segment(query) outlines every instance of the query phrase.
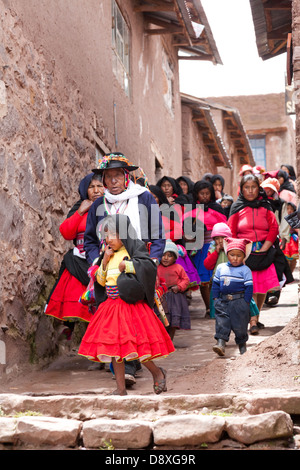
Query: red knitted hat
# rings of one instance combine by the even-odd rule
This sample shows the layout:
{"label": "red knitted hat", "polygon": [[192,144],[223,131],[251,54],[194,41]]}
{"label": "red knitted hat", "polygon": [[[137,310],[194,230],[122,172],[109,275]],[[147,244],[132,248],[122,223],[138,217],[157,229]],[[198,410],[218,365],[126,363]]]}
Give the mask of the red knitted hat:
{"label": "red knitted hat", "polygon": [[224,248],[226,255],[230,250],[234,250],[236,249],[240,250],[244,253],[246,257],[248,257],[251,251],[252,246],[252,242],[250,240],[246,239],[240,239],[228,237],[224,239]]}

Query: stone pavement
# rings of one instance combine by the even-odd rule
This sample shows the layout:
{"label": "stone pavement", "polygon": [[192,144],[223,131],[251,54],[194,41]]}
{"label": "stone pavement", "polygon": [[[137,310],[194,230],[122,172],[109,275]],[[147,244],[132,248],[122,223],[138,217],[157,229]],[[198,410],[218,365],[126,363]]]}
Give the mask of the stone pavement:
{"label": "stone pavement", "polygon": [[[62,348],[63,354],[42,370],[30,372],[15,379],[11,378],[7,381],[2,381],[0,385],[0,393],[39,395],[70,394],[97,394],[108,395],[115,387],[115,382],[111,373],[105,370],[88,370],[92,363],[84,358],[77,355],[77,351],[69,348],[67,341]],[[212,352],[212,347],[215,343],[214,336],[214,319],[205,318],[204,305],[199,292],[194,292],[190,308],[192,323],[192,329],[188,331],[181,330],[176,333],[174,341],[176,352],[166,359],[156,363],[167,369],[168,377],[168,395],[187,394],[194,394],[201,393],[193,384],[188,381],[188,376],[202,367],[207,366],[216,358],[216,354]],[[298,285],[299,273],[297,269],[294,276],[296,281],[283,289],[279,304],[275,307],[268,308],[264,306],[259,319],[265,326],[258,336],[250,336],[247,345],[248,349],[281,330],[288,323],[290,319],[297,315],[298,307]],[[128,393],[134,395],[153,395],[152,379],[148,371],[144,367],[134,386],[128,389]],[[226,348],[226,356],[235,358],[239,353],[232,336]],[[180,375],[181,380],[177,383],[176,379]],[[186,374],[187,382],[183,381]]]}

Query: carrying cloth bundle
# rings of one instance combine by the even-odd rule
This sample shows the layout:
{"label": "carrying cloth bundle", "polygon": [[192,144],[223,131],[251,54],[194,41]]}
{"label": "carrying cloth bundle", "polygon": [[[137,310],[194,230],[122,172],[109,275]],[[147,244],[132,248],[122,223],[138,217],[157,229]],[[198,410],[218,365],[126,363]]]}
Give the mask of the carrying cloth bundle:
{"label": "carrying cloth bundle", "polygon": [[280,247],[278,238],[274,244],[270,247],[268,251],[264,252],[252,252],[248,259],[246,260],[245,264],[253,271],[258,271],[266,269],[273,263],[275,267],[276,273],[279,281],[281,281],[285,278],[285,284],[288,284],[294,281],[294,279],[288,263],[286,258]]}
{"label": "carrying cloth bundle", "polygon": [[267,251],[263,252],[252,252],[248,258],[247,259],[245,263],[252,271],[260,271],[266,269],[271,266],[274,262],[275,258],[276,250],[274,246],[271,246]]}
{"label": "carrying cloth bundle", "polygon": [[[107,217],[113,219],[117,233],[120,234],[120,238],[130,257],[130,261],[133,263],[135,274],[122,272],[118,277],[117,284],[120,298],[128,303],[135,303],[142,300],[146,301],[151,308],[153,308],[154,302],[155,286],[157,270],[156,264],[151,258],[143,241],[138,239],[136,233],[127,216],[123,214],[114,214]],[[95,281],[94,288],[95,296],[97,305],[106,300],[107,296],[104,288]],[[100,266],[104,254],[103,252],[97,262]],[[105,220],[101,226],[105,227]]]}

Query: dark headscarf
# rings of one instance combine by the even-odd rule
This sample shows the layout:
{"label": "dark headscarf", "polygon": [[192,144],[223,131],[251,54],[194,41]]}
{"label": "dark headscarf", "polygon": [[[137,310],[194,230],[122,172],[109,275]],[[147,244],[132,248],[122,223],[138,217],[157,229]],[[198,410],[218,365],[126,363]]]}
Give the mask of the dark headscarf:
{"label": "dark headscarf", "polygon": [[285,167],[288,169],[289,173],[289,178],[294,181],[296,180],[296,176],[295,171],[293,166],[285,164],[282,164],[280,168]]}
{"label": "dark headscarf", "polygon": [[216,200],[215,192],[213,186],[210,181],[200,180],[195,183],[193,191],[194,200],[194,204],[199,204],[198,197],[198,192],[206,188],[210,190],[211,197],[209,202],[206,204],[204,204],[204,211],[207,211],[210,207],[213,211],[214,210],[223,214],[224,214],[224,211],[220,204],[217,203]]}
{"label": "dark headscarf", "polygon": [[213,174],[211,173],[205,173],[202,178],[202,180],[209,181],[211,181],[211,179],[213,176]]}
{"label": "dark headscarf", "polygon": [[165,194],[159,186],[155,185],[150,185],[149,188],[150,192],[154,194],[158,199],[159,201],[159,205],[164,204],[170,205],[169,204],[168,200]]}
{"label": "dark headscarf", "polygon": [[180,184],[180,181],[184,181],[187,184],[188,188],[188,192],[192,192],[194,185],[194,183],[189,177],[185,176],[181,175],[183,176],[178,177],[176,180],[177,183]]}
{"label": "dark headscarf", "polygon": [[183,205],[189,202],[187,197],[184,195],[182,190],[180,186],[174,178],[166,176],[164,176],[157,182],[157,186],[161,187],[162,183],[167,180],[172,186],[173,190],[173,195],[172,195],[176,200],[176,204]]}
{"label": "dark headscarf", "polygon": [[84,200],[88,199],[88,189],[90,184],[92,180],[95,180],[102,181],[102,177],[99,175],[92,173],[90,173],[81,180],[79,184],[78,191],[80,198],[81,199],[77,201],[69,212],[67,216],[68,219],[71,216],[77,211],[81,204]]}
{"label": "dark headscarf", "polygon": [[282,177],[284,178],[284,180],[283,184],[281,184],[279,191],[280,192],[284,190],[286,190],[291,191],[295,193],[296,192],[294,187],[293,183],[291,183],[289,176],[287,172],[283,170],[279,170],[277,174],[277,178]]}
{"label": "dark headscarf", "polygon": [[222,175],[218,174],[214,174],[216,175],[213,175],[210,181],[213,184],[215,181],[220,180],[220,181],[222,185],[222,195],[223,193],[223,192],[225,184],[225,180]]}
{"label": "dark headscarf", "polygon": [[[238,212],[246,207],[257,208],[264,207],[268,210],[274,211],[273,210],[271,203],[264,190],[260,185],[257,177],[253,175],[247,175],[242,178],[240,185],[240,192],[238,197],[236,201],[232,204],[230,212],[230,216]],[[259,190],[258,196],[255,200],[249,201],[243,196],[242,191],[243,186],[248,180],[255,181],[258,186]]]}

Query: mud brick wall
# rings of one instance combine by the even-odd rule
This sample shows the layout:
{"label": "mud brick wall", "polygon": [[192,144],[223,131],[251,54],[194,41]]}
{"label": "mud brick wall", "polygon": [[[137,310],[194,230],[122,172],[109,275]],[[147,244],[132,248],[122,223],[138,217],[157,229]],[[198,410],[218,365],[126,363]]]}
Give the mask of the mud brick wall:
{"label": "mud brick wall", "polygon": [[55,349],[53,321],[43,315],[45,301],[57,275],[63,255],[70,246],[69,242],[65,242],[59,232],[59,226],[69,209],[78,198],[77,190],[80,179],[91,170],[95,163],[95,150],[90,138],[90,126],[94,121],[94,116],[84,116],[80,94],[72,82],[63,82],[53,62],[49,63],[44,59],[42,51],[35,50],[32,44],[24,38],[16,17],[6,10],[0,0],[0,194],[0,246],[1,268],[0,291],[0,341],[6,345],[6,370],[11,370],[21,364],[51,355]]}

